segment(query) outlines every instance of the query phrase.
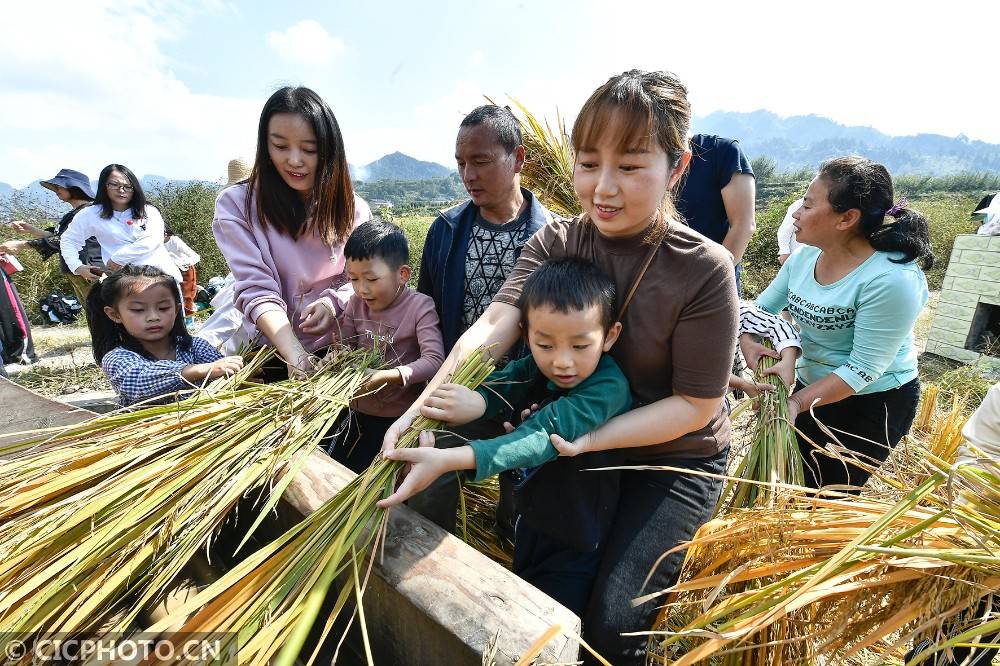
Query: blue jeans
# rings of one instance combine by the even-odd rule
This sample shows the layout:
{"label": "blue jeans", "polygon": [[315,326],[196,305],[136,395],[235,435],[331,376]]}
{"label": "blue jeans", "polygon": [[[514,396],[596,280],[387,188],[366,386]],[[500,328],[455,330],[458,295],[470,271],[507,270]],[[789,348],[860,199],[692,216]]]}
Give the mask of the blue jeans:
{"label": "blue jeans", "polygon": [[[679,472],[626,470],[622,473],[619,504],[583,622],[583,636],[594,649],[616,666],[645,664],[646,636],[620,636],[622,632],[651,630],[663,600],[655,599],[633,608],[630,601],[635,597],[665,589],[677,581],[685,552],[677,552],[659,562],[647,585],[643,588],[643,582],[657,560],[664,552],[691,538],[700,526],[709,520],[716,506],[723,481]],[[725,471],[727,449],[709,458],[668,461],[671,466],[718,474]]]}

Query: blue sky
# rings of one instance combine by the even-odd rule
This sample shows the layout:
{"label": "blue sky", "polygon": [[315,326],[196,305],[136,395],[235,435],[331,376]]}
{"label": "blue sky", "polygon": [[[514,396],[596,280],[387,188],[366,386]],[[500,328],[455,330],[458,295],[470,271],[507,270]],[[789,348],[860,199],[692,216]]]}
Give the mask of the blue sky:
{"label": "blue sky", "polygon": [[104,163],[123,162],[141,174],[154,173],[173,178],[221,179],[230,157],[251,155],[262,101],[279,85],[290,83],[312,86],[332,105],[344,133],[350,162],[361,165],[395,150],[452,166],[455,129],[463,115],[489,95],[499,101],[512,94],[539,114],[571,118],[587,95],[610,75],[629,68],[674,70],[688,86],[695,113],[766,108],[782,115],[817,113],[843,123],[870,125],[891,134],[934,132],[1000,142],[995,49],[976,27],[1000,25],[1000,3],[950,2],[946,5],[915,2],[692,2],[682,5],[664,0],[457,1],[399,2],[151,2],[143,0],[43,2],[4,3],[0,34],[0,181],[22,186],[66,166],[83,170],[95,177]]}

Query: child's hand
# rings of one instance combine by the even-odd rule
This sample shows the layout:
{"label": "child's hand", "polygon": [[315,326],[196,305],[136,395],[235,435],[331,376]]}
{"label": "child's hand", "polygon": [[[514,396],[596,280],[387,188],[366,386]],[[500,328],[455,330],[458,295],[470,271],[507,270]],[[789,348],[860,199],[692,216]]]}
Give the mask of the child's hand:
{"label": "child's hand", "polygon": [[[533,403],[530,407],[523,410],[520,415],[520,422],[523,423],[536,413],[540,408],[539,404]],[[509,421],[505,421],[503,424],[504,431],[509,434],[515,430],[516,426]]]}
{"label": "child's hand", "polygon": [[399,371],[395,369],[385,369],[387,370],[370,371],[365,383],[360,390],[365,393],[373,392],[385,385],[402,385],[402,377]]}
{"label": "child's hand", "polygon": [[760,357],[767,356],[776,359],[782,358],[777,352],[757,342],[752,335],[747,333],[740,336],[739,341],[740,348],[750,370],[756,373]]}
{"label": "child's hand", "polygon": [[222,377],[229,377],[237,373],[244,366],[244,359],[240,356],[229,356],[210,363],[196,364],[189,365],[182,369],[181,374],[183,378],[193,383],[200,383],[206,380],[210,380]]}
{"label": "child's hand", "polygon": [[323,297],[318,299],[304,309],[300,317],[300,329],[305,333],[312,335],[316,335],[324,333],[334,327],[337,315],[333,305],[329,298]]}
{"label": "child's hand", "polygon": [[774,391],[775,387],[768,383],[759,383],[749,380],[737,375],[732,375],[729,382],[729,388],[742,391],[748,398],[755,398],[765,391]]}
{"label": "child's hand", "polygon": [[798,353],[798,348],[794,347],[783,349],[780,356],[780,360],[771,367],[763,371],[761,375],[776,375],[781,379],[789,390],[794,389],[796,375],[795,368],[795,364]]}
{"label": "child's hand", "polygon": [[434,390],[421,407],[419,412],[426,418],[453,425],[463,425],[479,418],[486,412],[486,401],[479,393],[461,385],[446,383]]}
{"label": "child's hand", "polygon": [[475,467],[475,459],[471,447],[465,446],[448,449],[434,449],[434,434],[430,431],[422,431],[419,440],[420,446],[416,448],[394,449],[383,454],[386,459],[407,463],[409,467],[405,477],[392,495],[376,503],[379,508],[387,508],[400,504],[425,489],[440,476],[446,473]]}

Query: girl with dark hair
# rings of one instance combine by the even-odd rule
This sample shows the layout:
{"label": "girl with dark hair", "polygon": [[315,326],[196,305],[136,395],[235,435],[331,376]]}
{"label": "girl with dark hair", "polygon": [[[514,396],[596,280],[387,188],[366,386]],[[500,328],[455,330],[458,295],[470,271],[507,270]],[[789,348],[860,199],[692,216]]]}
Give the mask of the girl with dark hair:
{"label": "girl with dark hair", "polygon": [[345,273],[344,242],[357,225],[372,218],[368,205],[354,194],[339,126],[331,109],[314,91],[303,87],[284,87],[275,92],[264,105],[259,122],[255,162],[249,180],[224,189],[217,199],[213,229],[217,242],[235,277],[235,304],[245,317],[243,334],[252,337],[256,328],[277,350],[293,375],[307,374],[315,367],[311,353],[331,343],[335,320],[352,292]]}
{"label": "girl with dark hair", "polygon": [[215,378],[232,375],[244,365],[240,356],[223,357],[206,341],[190,335],[185,328],[183,312],[173,277],[154,267],[127,265],[93,286],[87,298],[87,315],[95,359],[107,376],[113,388],[119,395],[119,404],[124,407],[141,401],[148,404],[168,401],[171,394]]}
{"label": "girl with dark hair", "polygon": [[91,282],[97,280],[103,272],[100,267],[83,263],[79,255],[89,237],[95,237],[100,245],[103,261],[108,270],[115,271],[127,264],[154,266],[171,276],[179,286],[182,280],[181,275],[164,247],[164,222],[157,208],[148,204],[139,181],[131,170],[119,164],[109,164],[100,173],[94,204],[79,211],[61,236],[60,252],[69,270]]}
{"label": "girl with dark hair", "polygon": [[[790,256],[756,302],[759,307],[774,314],[787,307],[801,328],[802,355],[797,364],[798,384],[789,398],[789,413],[800,433],[800,448],[806,461],[806,482],[813,487],[848,484],[861,487],[870,473],[843,460],[854,455],[868,465],[878,466],[912,426],[920,393],[912,327],[928,298],[928,286],[923,271],[933,264],[927,218],[902,202],[894,203],[893,182],[885,167],[862,157],[842,157],[825,162],[807,189],[803,205],[793,214],[796,240],[805,245]],[[755,369],[763,348],[748,339],[740,339],[748,364]],[[844,455],[823,452],[832,438],[822,427],[833,430]]]}
{"label": "girl with dark hair", "polygon": [[[482,345],[493,345],[492,354],[503,355],[519,337],[519,297],[528,276],[546,260],[576,256],[595,263],[614,281],[622,332],[610,353],[627,378],[634,397],[634,408],[570,443],[553,434],[551,442],[561,456],[617,449],[628,465],[666,465],[715,475],[724,472],[731,430],[724,404],[737,335],[738,313],[734,266],[727,250],[675,220],[672,194],[691,157],[687,137],[691,114],[685,87],[671,74],[632,70],[612,78],[594,92],[577,117],[571,136],[575,154],[574,185],[585,213],[577,219],[547,224],[528,241],[510,276],[486,311],[460,339],[419,400],[388,430],[384,446],[389,459],[406,460],[410,451],[393,449],[399,436],[418,413],[434,419],[445,415],[433,393],[463,358]],[[654,601],[632,606],[634,597],[671,586],[679,573],[683,551],[661,559],[664,552],[689,539],[711,517],[722,483],[705,475],[666,471],[628,470],[621,472],[619,502],[597,555],[600,561],[583,618],[584,638],[614,664],[644,664],[646,636],[623,636],[622,632],[644,632],[652,628],[659,605]]]}

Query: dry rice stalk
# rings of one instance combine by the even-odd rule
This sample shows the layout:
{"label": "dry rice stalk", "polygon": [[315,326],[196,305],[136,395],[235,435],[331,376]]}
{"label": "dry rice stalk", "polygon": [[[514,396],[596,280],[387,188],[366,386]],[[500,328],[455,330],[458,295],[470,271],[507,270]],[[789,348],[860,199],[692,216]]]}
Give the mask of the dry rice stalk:
{"label": "dry rice stalk", "polygon": [[197,550],[204,547],[237,502],[256,491],[262,519],[269,512],[292,477],[363,382],[366,370],[379,362],[367,352],[342,350],[311,382],[288,381],[269,385],[243,385],[267,356],[261,352],[233,381],[221,382],[176,404],[108,415],[1,449],[8,457],[0,461],[0,634],[19,640],[42,639],[54,635],[125,631],[143,608],[158,598]]}
{"label": "dry rice stalk", "polygon": [[463,483],[460,497],[458,535],[465,542],[480,552],[508,569],[512,568],[513,544],[510,540],[500,536],[496,529],[496,511],[500,496],[499,482],[495,476],[479,482]]}
{"label": "dry rice stalk", "polygon": [[535,193],[548,210],[563,217],[574,217],[583,211],[574,188],[573,179],[574,163],[571,144],[562,119],[557,112],[555,132],[547,121],[541,122],[524,106],[516,100],[511,100],[523,116],[520,121],[526,153],[526,159],[521,175],[522,185]]}
{"label": "dry rice stalk", "polygon": [[[219,633],[232,637],[233,645],[221,650],[224,655],[235,645],[239,665],[276,663],[280,666],[291,666],[298,658],[335,578],[340,577],[342,584],[336,594],[334,607],[321,633],[325,638],[335,620],[351,599],[356,597],[358,611],[364,587],[357,572],[364,571],[367,580],[387,516],[375,503],[391,493],[402,464],[378,457],[366,471],[274,542],[260,549],[167,617],[147,631],[156,633],[178,621],[183,621],[182,632]],[[492,372],[492,358],[486,352],[476,352],[461,365],[451,381],[474,389]],[[416,446],[420,431],[439,428],[440,424],[419,416],[399,440],[400,448]]]}
{"label": "dry rice stalk", "polygon": [[680,582],[668,591],[669,598],[650,637],[649,663],[682,665],[695,663],[768,664],[833,663],[843,663],[864,654],[885,662],[899,657],[909,643],[926,635],[937,640],[939,650],[949,634],[966,641],[1000,629],[998,618],[984,623],[973,611],[1000,583],[1000,466],[996,462],[950,469],[951,462],[925,450],[923,473],[912,475],[917,484],[912,491],[898,490],[895,503],[870,497],[822,498],[795,491],[786,506],[739,509],[705,524],[690,544]]}

